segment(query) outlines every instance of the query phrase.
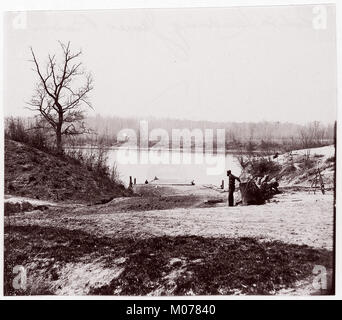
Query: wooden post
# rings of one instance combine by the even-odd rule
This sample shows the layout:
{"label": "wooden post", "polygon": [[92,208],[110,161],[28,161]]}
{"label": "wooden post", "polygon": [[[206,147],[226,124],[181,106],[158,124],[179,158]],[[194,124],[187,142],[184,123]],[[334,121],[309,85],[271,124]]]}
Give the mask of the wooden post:
{"label": "wooden post", "polygon": [[222,180],[221,185],[221,189],[224,189],[224,180]]}
{"label": "wooden post", "polygon": [[134,178],[134,185],[136,185],[136,178]]}
{"label": "wooden post", "polygon": [[129,179],[129,186],[131,189],[133,185],[132,180],[132,176],[130,176]]}

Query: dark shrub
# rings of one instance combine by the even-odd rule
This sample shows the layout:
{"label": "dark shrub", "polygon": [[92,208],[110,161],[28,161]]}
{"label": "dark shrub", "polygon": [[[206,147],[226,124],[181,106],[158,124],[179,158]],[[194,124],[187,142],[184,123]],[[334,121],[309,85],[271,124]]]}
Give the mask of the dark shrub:
{"label": "dark shrub", "polygon": [[34,122],[32,121],[25,124],[23,120],[19,118],[15,118],[11,117],[6,119],[5,124],[5,138],[30,145],[30,146],[43,151],[52,151],[51,143],[48,139],[49,135],[44,126],[37,118]]}
{"label": "dark shrub", "polygon": [[304,169],[309,169],[313,168],[316,162],[310,159],[305,158],[301,164],[300,165],[301,168]]}
{"label": "dark shrub", "polygon": [[251,167],[251,171],[250,173],[254,176],[261,176],[268,175],[273,176],[279,173],[281,167],[277,162],[273,161],[268,158],[255,158],[250,160]]}
{"label": "dark shrub", "polygon": [[335,156],[333,156],[326,159],[327,164],[328,163],[330,163],[335,162],[336,158],[335,160]]}

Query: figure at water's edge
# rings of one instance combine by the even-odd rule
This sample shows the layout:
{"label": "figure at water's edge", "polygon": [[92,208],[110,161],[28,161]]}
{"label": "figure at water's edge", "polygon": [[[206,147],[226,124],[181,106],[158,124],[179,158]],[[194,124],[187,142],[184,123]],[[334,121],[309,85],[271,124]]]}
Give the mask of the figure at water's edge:
{"label": "figure at water's edge", "polygon": [[241,182],[240,179],[231,173],[231,170],[228,170],[227,173],[228,178],[229,176],[228,189],[228,206],[234,206],[234,198],[235,184],[235,180],[237,180],[240,182]]}

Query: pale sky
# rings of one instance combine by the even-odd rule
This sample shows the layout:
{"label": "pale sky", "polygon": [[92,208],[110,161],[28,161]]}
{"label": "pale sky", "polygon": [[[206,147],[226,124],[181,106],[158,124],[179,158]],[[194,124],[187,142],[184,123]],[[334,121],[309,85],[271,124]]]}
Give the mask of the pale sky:
{"label": "pale sky", "polygon": [[304,6],[254,7],[242,8],[162,9],[91,11],[31,12],[26,14],[8,13],[5,20],[4,69],[5,73],[4,94],[5,115],[31,115],[30,111],[24,109],[26,101],[30,99],[36,76],[31,69],[29,46],[33,47],[39,60],[44,62],[48,54],[59,50],[58,40],[65,42],[70,41],[75,50],[82,49],[84,66],[94,75],[95,87],[90,95],[95,111],[88,113],[118,116],[165,117],[220,121],[285,121],[301,123],[314,120],[328,122],[336,120],[336,71],[335,8],[326,4],[326,28],[316,29],[312,21],[317,17],[317,11],[310,5]]}

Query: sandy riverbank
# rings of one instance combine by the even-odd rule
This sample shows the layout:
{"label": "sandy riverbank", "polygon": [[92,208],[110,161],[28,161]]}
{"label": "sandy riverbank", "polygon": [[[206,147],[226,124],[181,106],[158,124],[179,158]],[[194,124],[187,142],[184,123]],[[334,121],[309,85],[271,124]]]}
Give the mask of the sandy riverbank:
{"label": "sandy riverbank", "polygon": [[[131,198],[119,198],[105,204],[89,206],[83,205],[55,206],[43,211],[19,212],[5,217],[6,265],[10,271],[13,263],[25,265],[29,271],[29,294],[124,294],[139,293],[144,295],[207,294],[318,294],[312,286],[312,269],[317,264],[326,266],[329,276],[332,268],[333,228],[333,212],[334,198],[331,191],[324,195],[305,191],[286,191],[274,197],[270,202],[260,206],[239,206],[228,208],[225,200],[227,193],[204,186],[163,187],[149,186],[136,191],[142,195]],[[225,202],[207,205],[207,199],[221,199]],[[8,287],[7,294],[18,294]]]}

